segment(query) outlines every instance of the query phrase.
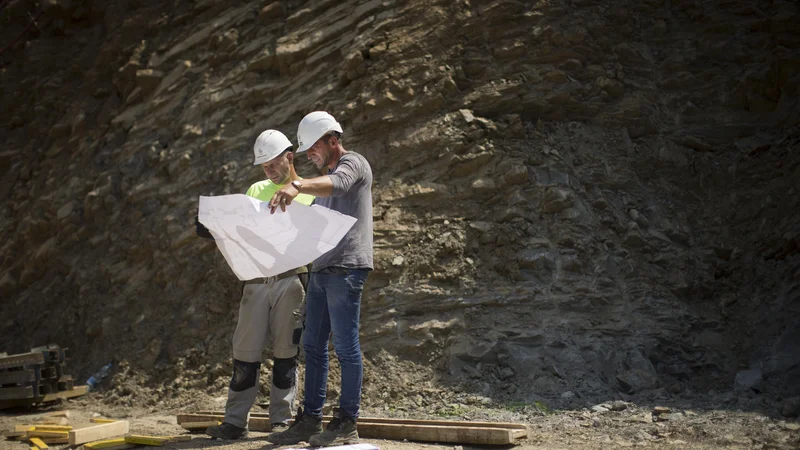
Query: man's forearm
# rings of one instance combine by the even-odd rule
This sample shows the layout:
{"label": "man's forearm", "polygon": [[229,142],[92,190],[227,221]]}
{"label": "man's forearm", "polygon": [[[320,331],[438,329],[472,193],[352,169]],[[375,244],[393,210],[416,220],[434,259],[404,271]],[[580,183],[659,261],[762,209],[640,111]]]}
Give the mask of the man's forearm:
{"label": "man's forearm", "polygon": [[327,175],[323,175],[323,176],[307,179],[300,180],[301,188],[300,192],[306,194],[323,197],[330,197],[333,193],[333,186],[332,179]]}

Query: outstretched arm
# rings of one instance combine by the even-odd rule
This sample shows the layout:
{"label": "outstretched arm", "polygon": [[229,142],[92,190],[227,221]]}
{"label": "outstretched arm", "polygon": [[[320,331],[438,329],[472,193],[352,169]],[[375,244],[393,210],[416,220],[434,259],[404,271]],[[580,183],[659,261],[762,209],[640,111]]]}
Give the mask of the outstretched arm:
{"label": "outstretched arm", "polygon": [[[325,175],[319,177],[301,180],[301,189],[302,193],[322,197],[329,197],[333,192],[333,183],[330,176]],[[269,203],[270,211],[273,215],[279,207],[284,213],[286,208],[300,192],[296,187],[291,184],[286,184],[275,193]]]}

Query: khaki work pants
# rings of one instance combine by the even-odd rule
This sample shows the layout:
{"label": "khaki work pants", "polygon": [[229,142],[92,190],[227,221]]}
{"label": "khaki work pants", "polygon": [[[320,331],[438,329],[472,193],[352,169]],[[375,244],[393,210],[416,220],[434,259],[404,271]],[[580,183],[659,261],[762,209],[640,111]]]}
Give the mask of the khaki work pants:
{"label": "khaki work pants", "polygon": [[[262,353],[267,345],[271,346],[274,358],[292,358],[298,355],[298,346],[292,343],[293,332],[298,323],[297,316],[301,308],[305,293],[299,277],[295,275],[280,280],[262,284],[246,284],[243,289],[237,324],[233,339],[233,355],[235,359],[245,362],[261,362]],[[247,426],[247,416],[256,399],[258,392],[258,382],[255,386],[239,392],[229,389],[224,421],[243,428]],[[284,423],[292,418],[297,389],[296,378],[289,389],[280,389],[273,384],[270,390],[269,414],[271,423]]]}

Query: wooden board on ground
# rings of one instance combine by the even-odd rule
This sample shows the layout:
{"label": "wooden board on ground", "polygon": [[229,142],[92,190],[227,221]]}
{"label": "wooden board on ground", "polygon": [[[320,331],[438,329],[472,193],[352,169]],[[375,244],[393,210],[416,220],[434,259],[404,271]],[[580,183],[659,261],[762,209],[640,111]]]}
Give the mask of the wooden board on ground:
{"label": "wooden board on ground", "polygon": [[42,400],[42,402],[46,402],[53,401],[60,399],[72,398],[84,395],[88,392],[88,385],[81,385],[73,388],[73,389],[45,395]]}
{"label": "wooden board on ground", "polygon": [[[398,424],[421,425],[463,426],[474,427],[502,428],[527,430],[527,425],[519,423],[491,422],[461,421],[436,420],[414,419],[375,418],[368,417],[359,417],[358,423],[375,423]],[[190,417],[224,417],[224,412],[214,411],[202,411],[197,413],[191,414],[178,415],[178,424],[182,423],[181,418],[186,419]],[[268,413],[250,413],[250,418],[269,418]],[[333,416],[323,416],[323,421],[329,421]]]}
{"label": "wooden board on ground", "polygon": [[92,423],[97,423],[99,424],[116,422],[117,421],[116,419],[98,418],[91,418],[90,421]]}
{"label": "wooden board on ground", "polygon": [[47,449],[48,445],[44,443],[41,439],[34,437],[30,439],[30,442],[40,449]]}
{"label": "wooden board on ground", "polygon": [[84,428],[69,431],[69,444],[73,446],[98,440],[107,439],[114,437],[123,435],[129,432],[129,421],[118,421],[113,423],[102,424]]}
{"label": "wooden board on ground", "polygon": [[126,435],[124,440],[128,443],[152,446],[162,446],[170,442],[170,437],[168,436],[164,437],[160,436],[129,435],[128,435]]}
{"label": "wooden board on ground", "polygon": [[131,444],[126,442],[124,437],[120,437],[118,438],[110,439],[92,442],[84,444],[83,447],[90,450],[110,449],[119,450],[138,447],[136,444]]}
{"label": "wooden board on ground", "polygon": [[2,432],[3,437],[4,437],[9,440],[22,438],[27,435],[27,431],[18,431],[14,430],[16,431],[6,431]]}
{"label": "wooden board on ground", "polygon": [[[359,418],[358,423],[359,435],[365,438],[470,444],[479,445],[514,445],[517,440],[526,438],[528,434],[527,425],[512,423],[471,422],[427,420],[367,418]],[[190,414],[178,415],[177,419],[179,424],[204,420],[220,420],[224,416],[216,413],[207,415],[197,414]],[[271,431],[271,426],[268,417],[255,417],[251,414],[248,424],[248,428],[253,431]],[[327,416],[322,419],[326,422],[332,418]]]}
{"label": "wooden board on ground", "polygon": [[181,427],[188,430],[204,430],[211,426],[219,425],[221,422],[218,420],[211,420],[207,421],[187,422],[180,423]]}

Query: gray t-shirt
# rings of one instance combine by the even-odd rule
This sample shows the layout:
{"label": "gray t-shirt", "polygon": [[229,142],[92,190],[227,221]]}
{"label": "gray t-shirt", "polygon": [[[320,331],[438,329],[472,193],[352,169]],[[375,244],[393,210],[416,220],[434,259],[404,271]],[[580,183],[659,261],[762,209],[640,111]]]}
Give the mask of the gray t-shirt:
{"label": "gray t-shirt", "polygon": [[371,168],[368,162],[362,155],[352,152],[346,152],[339,160],[335,168],[327,172],[333,183],[333,194],[329,197],[316,197],[314,203],[356,218],[356,222],[335,248],[317,258],[313,264],[313,272],[331,266],[350,268],[373,269],[373,237],[372,196],[371,191],[373,180]]}

